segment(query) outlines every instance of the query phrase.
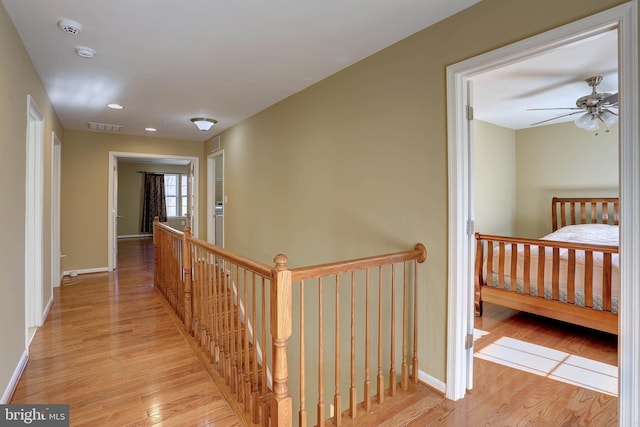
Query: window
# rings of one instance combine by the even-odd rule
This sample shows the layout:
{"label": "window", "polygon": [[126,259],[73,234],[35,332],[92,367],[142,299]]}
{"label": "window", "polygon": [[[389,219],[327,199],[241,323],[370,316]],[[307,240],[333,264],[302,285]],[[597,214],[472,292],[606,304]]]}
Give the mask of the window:
{"label": "window", "polygon": [[183,217],[187,216],[187,189],[188,187],[186,174],[164,174],[165,197],[166,201],[167,217]]}

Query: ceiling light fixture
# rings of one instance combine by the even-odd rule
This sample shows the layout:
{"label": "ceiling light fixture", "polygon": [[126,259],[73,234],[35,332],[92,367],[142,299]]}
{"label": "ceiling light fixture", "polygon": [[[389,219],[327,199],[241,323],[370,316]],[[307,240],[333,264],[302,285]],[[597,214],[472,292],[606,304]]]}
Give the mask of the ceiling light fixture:
{"label": "ceiling light fixture", "polygon": [[599,129],[599,121],[603,122],[608,127],[609,127],[616,123],[618,118],[616,114],[607,108],[595,107],[589,107],[587,112],[578,118],[575,122],[576,126],[582,129],[590,131],[595,131]]}
{"label": "ceiling light fixture", "polygon": [[214,119],[206,118],[194,118],[190,119],[193,124],[201,131],[208,131],[212,127],[218,122]]}
{"label": "ceiling light fixture", "polygon": [[120,104],[116,103],[110,103],[106,105],[108,106],[106,107],[113,109],[120,110],[124,108],[124,106]]}
{"label": "ceiling light fixture", "polygon": [[156,128],[150,127],[145,127],[145,129],[144,130],[148,132],[156,132],[157,130]]}

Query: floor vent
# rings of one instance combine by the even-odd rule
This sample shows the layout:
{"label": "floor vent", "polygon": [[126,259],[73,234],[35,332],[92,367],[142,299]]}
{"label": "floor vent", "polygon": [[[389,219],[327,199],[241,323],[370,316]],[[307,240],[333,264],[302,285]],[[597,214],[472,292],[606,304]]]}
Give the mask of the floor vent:
{"label": "floor vent", "polygon": [[120,131],[122,127],[121,125],[107,124],[92,122],[88,122],[88,125],[89,129],[103,131],[118,132]]}

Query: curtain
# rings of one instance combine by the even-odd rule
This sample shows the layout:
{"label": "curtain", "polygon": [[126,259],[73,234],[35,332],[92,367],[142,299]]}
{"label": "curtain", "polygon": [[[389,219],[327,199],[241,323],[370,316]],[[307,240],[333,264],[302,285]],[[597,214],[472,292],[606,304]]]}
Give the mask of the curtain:
{"label": "curtain", "polygon": [[166,205],[164,183],[164,174],[145,173],[142,217],[141,232],[145,233],[149,233],[153,232],[153,221],[157,215],[162,223],[167,221]]}

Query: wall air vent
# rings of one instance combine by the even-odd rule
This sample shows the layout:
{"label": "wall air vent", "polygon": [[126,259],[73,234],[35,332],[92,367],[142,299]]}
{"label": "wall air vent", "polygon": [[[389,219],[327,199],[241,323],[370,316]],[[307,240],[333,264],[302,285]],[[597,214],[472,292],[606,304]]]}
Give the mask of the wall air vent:
{"label": "wall air vent", "polygon": [[114,132],[118,132],[120,131],[122,127],[121,125],[107,124],[92,122],[88,122],[88,125],[89,129],[93,130],[102,131]]}

